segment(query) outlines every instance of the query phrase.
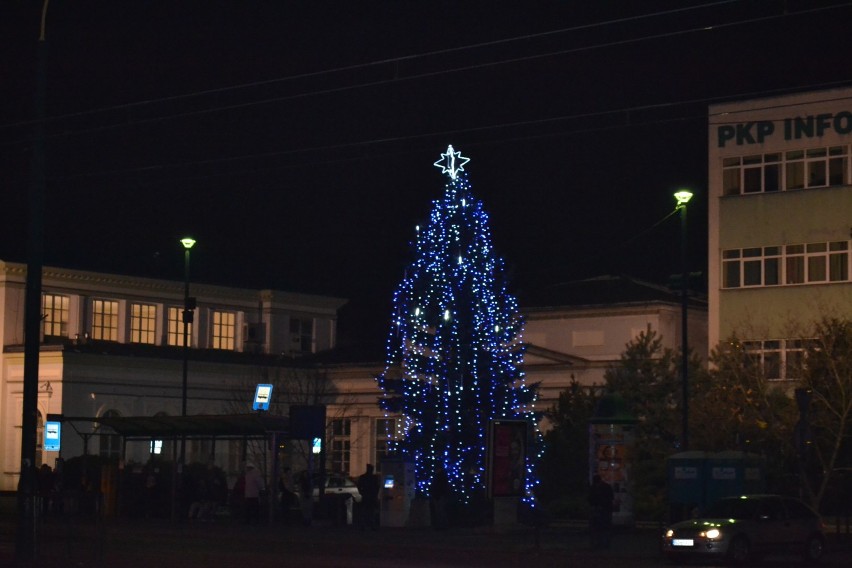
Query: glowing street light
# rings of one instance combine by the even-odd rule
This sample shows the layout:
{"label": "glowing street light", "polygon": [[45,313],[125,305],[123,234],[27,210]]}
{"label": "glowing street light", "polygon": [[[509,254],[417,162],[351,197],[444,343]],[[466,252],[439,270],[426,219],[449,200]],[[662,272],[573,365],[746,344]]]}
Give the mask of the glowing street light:
{"label": "glowing street light", "polygon": [[682,357],[682,421],[682,446],[681,451],[688,451],[689,447],[688,414],[688,337],[687,318],[688,302],[687,233],[687,204],[694,195],[689,190],[681,189],[674,194],[677,203],[676,209],[680,211],[681,223],[681,267],[682,271],[681,286],[681,327],[682,337],[681,341]]}
{"label": "glowing street light", "polygon": [[183,327],[183,364],[182,387],[182,416],[186,416],[187,412],[187,388],[188,366],[189,332],[189,326],[193,320],[194,300],[189,296],[190,262],[190,250],[197,241],[189,237],[186,237],[180,240],[185,250],[184,267],[184,280],[185,284],[184,305],[184,309],[182,313]]}

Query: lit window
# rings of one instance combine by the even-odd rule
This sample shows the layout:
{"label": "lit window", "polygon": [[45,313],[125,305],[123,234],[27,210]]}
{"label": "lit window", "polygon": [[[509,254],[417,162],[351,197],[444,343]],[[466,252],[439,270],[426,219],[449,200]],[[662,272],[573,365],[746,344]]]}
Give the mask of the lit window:
{"label": "lit window", "polygon": [[212,316],[212,347],[215,349],[234,350],[236,331],[236,315],[232,312],[213,311]]}
{"label": "lit window", "polygon": [[130,341],[133,343],[154,344],[156,341],[156,317],[157,313],[156,306],[145,304],[134,304],[131,305],[130,318]]}
{"label": "lit window", "polygon": [[70,299],[66,296],[47,294],[42,295],[42,306],[43,332],[45,336],[60,337],[68,337],[68,326],[70,310]]}
{"label": "lit window", "polygon": [[117,301],[101,300],[92,300],[92,322],[91,337],[96,340],[118,341],[118,315],[119,305]]}
{"label": "lit window", "polygon": [[184,327],[186,324],[186,332],[188,336],[188,345],[191,346],[192,342],[192,323],[184,324],[183,319],[183,308],[175,307],[169,307],[168,312],[167,341],[169,346],[178,346],[182,347],[184,344]]}

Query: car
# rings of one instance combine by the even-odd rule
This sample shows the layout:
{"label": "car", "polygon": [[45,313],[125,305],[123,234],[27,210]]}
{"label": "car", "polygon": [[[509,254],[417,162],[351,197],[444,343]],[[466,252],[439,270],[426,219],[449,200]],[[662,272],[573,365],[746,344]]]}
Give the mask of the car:
{"label": "car", "polygon": [[[356,482],[351,477],[338,473],[329,473],[324,474],[325,486],[323,494],[327,496],[346,495],[350,495],[355,502],[361,502],[361,497]],[[312,474],[313,501],[319,501],[319,479],[320,475],[317,471]],[[297,475],[293,485],[297,496],[301,495],[301,485],[300,481],[307,472],[303,472]]]}
{"label": "car", "polygon": [[822,557],[825,546],[824,526],[818,514],[799,500],[778,495],[743,495],[723,498],[710,507],[701,517],[678,522],[667,527],[664,532],[662,546],[664,554],[671,560],[677,562],[697,557],[722,559],[738,565],[759,559],[762,555],[790,553],[801,555],[806,561],[816,562]]}

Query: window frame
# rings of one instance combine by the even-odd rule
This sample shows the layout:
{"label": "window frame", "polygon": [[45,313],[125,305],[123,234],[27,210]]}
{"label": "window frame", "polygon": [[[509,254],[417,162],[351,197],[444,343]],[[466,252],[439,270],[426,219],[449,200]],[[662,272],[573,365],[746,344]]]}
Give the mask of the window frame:
{"label": "window frame", "polygon": [[849,144],[834,145],[791,150],[783,152],[775,152],[726,157],[722,159],[722,196],[738,196],[840,186],[850,184],[850,161],[852,157]]}
{"label": "window frame", "polygon": [[183,321],[183,314],[184,308],[180,306],[169,306],[166,311],[167,330],[166,337],[167,345],[175,347],[184,347],[184,325],[187,325],[187,336],[188,344],[191,348],[193,344],[193,321],[186,324]]}
{"label": "window frame", "polygon": [[852,278],[850,254],[852,245],[849,240],[776,245],[735,249],[722,249],[720,256],[721,267],[720,288],[729,290],[745,288],[806,285],[815,284],[848,283]]}
{"label": "window frame", "polygon": [[[237,313],[233,311],[215,309],[211,310],[210,325],[210,345],[212,349],[234,351],[236,347]],[[231,321],[222,321],[223,318]],[[225,333],[230,330],[230,333]]]}
{"label": "window frame", "polygon": [[[153,345],[157,343],[157,328],[158,306],[153,304],[138,302],[132,302],[130,306],[130,316],[129,339],[129,343]],[[137,308],[140,308],[139,313],[135,313]]]}
{"label": "window frame", "polygon": [[348,475],[350,470],[351,460],[351,437],[352,419],[345,417],[332,419],[329,423],[328,427],[329,435],[329,444],[328,461],[331,471]]}
{"label": "window frame", "polygon": [[91,313],[90,336],[93,340],[119,342],[120,318],[120,301],[103,298],[93,298],[91,301]]}
{"label": "window frame", "polygon": [[800,361],[804,366],[809,340],[800,338],[789,338],[787,339],[755,339],[742,341],[743,348],[752,361],[759,366],[766,380],[774,382],[783,381],[795,381],[801,377],[794,376],[795,364]]}
{"label": "window frame", "polygon": [[[41,307],[42,313],[42,333],[43,337],[69,338],[70,316],[70,296],[44,292],[42,295]],[[52,300],[49,307],[47,301],[48,297]],[[60,306],[56,308],[56,300],[59,300]],[[59,318],[54,317],[59,313]]]}

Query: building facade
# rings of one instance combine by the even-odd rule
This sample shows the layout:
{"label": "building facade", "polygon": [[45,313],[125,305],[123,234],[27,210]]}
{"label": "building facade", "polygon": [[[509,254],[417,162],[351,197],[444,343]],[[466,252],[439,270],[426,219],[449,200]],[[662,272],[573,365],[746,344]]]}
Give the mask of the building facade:
{"label": "building facade", "polygon": [[811,324],[825,315],[852,316],[852,274],[849,267],[852,250],[852,181],[850,169],[850,144],[852,140],[852,89],[847,88],[713,105],[709,110],[709,237],[709,339],[710,347],[735,336],[760,359],[769,379],[781,381],[792,379]]}
{"label": "building facade", "polygon": [[[187,352],[187,416],[249,413],[256,384],[275,384],[270,413],[288,415],[290,404],[322,404],[326,406],[325,469],[354,476],[363,472],[368,462],[380,467],[392,439],[399,435],[396,417],[384,415],[377,404],[381,393],[374,378],[384,369],[384,362],[350,360],[336,350],[337,311],[346,303],[343,299],[266,290],[237,289],[203,284],[190,285],[197,304],[193,323],[189,324],[189,350],[183,350],[184,282],[45,267],[43,281],[43,323],[38,392],[39,425],[51,414],[87,417],[181,416],[183,355]],[[665,288],[628,278],[604,277],[557,286],[534,307],[524,307],[527,382],[541,384],[536,410],[547,411],[573,379],[588,387],[603,386],[605,369],[617,363],[627,343],[649,328],[662,337],[664,347],[677,350],[680,345],[680,295]],[[0,490],[16,489],[20,456],[23,386],[25,265],[0,261],[0,345],[0,451],[2,470]],[[68,458],[87,453],[144,465],[155,453],[174,460],[178,449],[167,441],[135,442],[122,448],[122,438],[90,421],[77,421],[63,426],[61,457]],[[217,464],[234,482],[247,458],[271,467],[262,448],[253,456],[235,441],[188,440],[186,461]],[[706,357],[706,308],[700,299],[689,300],[689,347]],[[281,449],[283,464],[295,472],[304,467],[308,448],[304,442],[285,440]],[[37,462],[52,465],[61,454],[37,448]]]}
{"label": "building facade", "polygon": [[[187,415],[251,412],[252,386],[277,374],[299,375],[287,368],[300,356],[334,348],[336,341],[337,311],[346,302],[342,299],[268,290],[247,290],[193,283],[191,291],[197,305],[193,322],[188,324],[189,349],[183,350],[184,283],[46,267],[43,274],[42,326],[37,403],[40,429],[49,413],[77,417],[182,415],[184,355],[187,362]],[[0,490],[16,489],[20,459],[24,355],[24,308],[26,265],[0,261],[0,346]],[[96,423],[77,422],[63,428],[61,455],[71,457],[85,453],[120,457],[120,438],[97,431]],[[187,459],[206,462],[212,457],[217,465],[232,473],[240,471],[242,454],[233,448],[220,447],[214,456],[207,442],[190,443]],[[153,447],[133,448],[126,459],[144,463],[151,453],[168,453],[169,448]],[[36,462],[53,464],[59,453],[42,451],[40,430]]]}
{"label": "building facade", "polygon": [[[682,301],[679,293],[658,285],[627,277],[603,276],[555,286],[532,307],[522,308],[526,321],[524,339],[528,346],[525,365],[528,381],[540,383],[539,409],[551,408],[557,401],[559,395],[574,380],[586,387],[604,387],[604,374],[609,367],[618,364],[626,346],[640,334],[649,330],[657,334],[664,349],[680,350],[682,336],[681,329]],[[703,297],[689,297],[687,305],[688,348],[703,360],[707,359],[707,318],[706,303]]]}

